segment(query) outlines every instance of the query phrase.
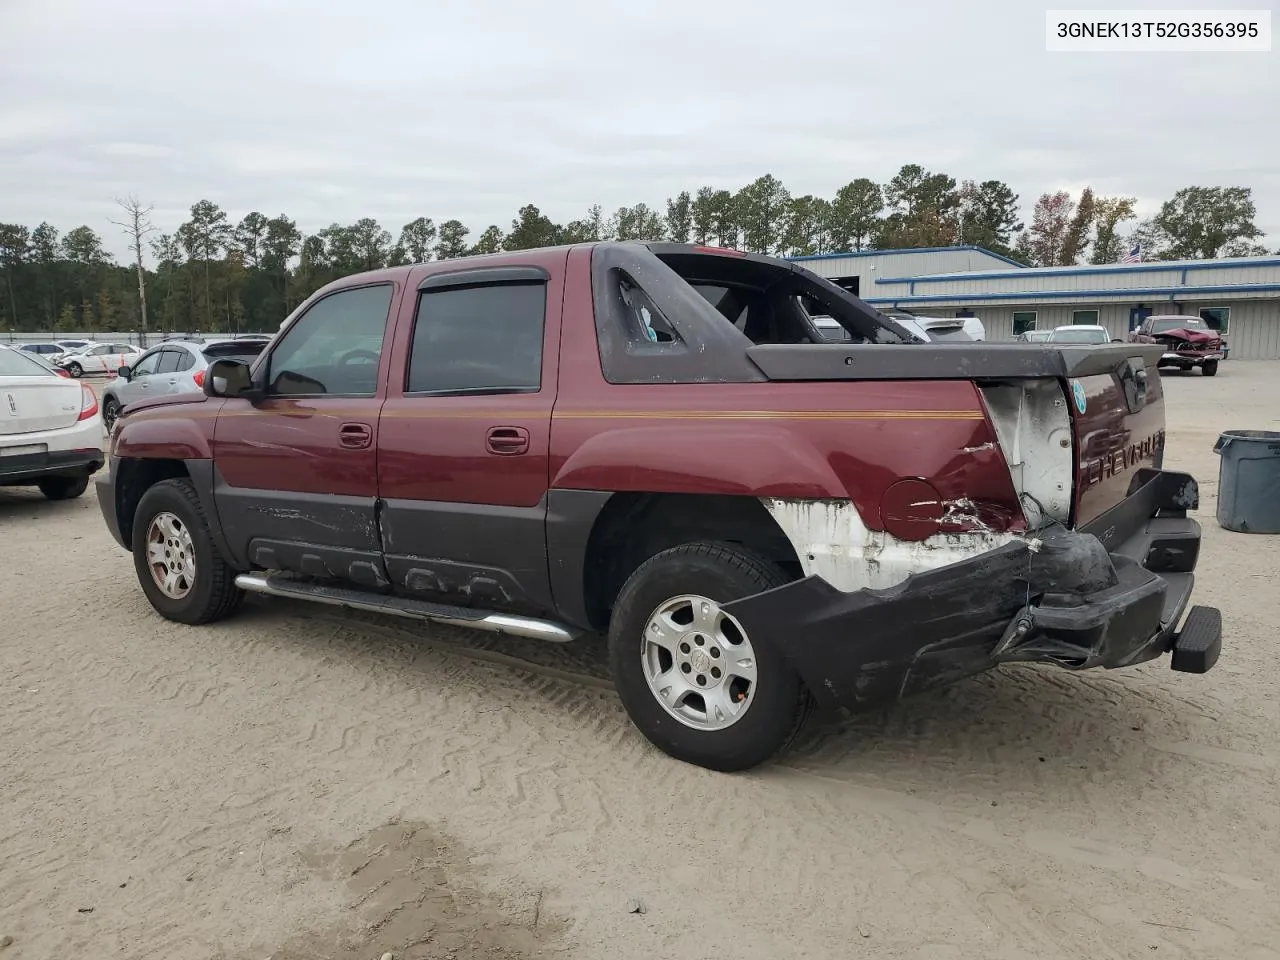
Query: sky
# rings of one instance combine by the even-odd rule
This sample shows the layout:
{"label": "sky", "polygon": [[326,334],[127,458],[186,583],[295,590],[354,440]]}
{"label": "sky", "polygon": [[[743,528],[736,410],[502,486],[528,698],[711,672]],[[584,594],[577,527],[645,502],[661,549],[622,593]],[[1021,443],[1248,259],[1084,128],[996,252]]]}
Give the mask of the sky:
{"label": "sky", "polygon": [[131,194],[153,207],[152,220],[161,231],[174,230],[197,199],[210,198],[236,220],[251,210],[293,216],[304,233],[371,215],[391,230],[419,216],[462,219],[476,236],[491,222],[507,229],[519,206],[532,202],[558,223],[580,217],[591,204],[663,206],[666,197],[704,185],[733,189],[770,172],[794,193],[828,196],[857,176],[884,182],[908,162],[963,179],[1007,181],[1021,197],[1027,223],[1037,196],[1061,189],[1138,197],[1138,214],[1148,217],[1181,186],[1251,186],[1269,250],[1280,244],[1280,49],[1269,53],[1050,53],[1045,50],[1045,7],[1020,0],[902,0],[892,3],[689,0],[360,0],[0,0],[0,222],[94,227],[117,257],[125,256],[116,199]]}

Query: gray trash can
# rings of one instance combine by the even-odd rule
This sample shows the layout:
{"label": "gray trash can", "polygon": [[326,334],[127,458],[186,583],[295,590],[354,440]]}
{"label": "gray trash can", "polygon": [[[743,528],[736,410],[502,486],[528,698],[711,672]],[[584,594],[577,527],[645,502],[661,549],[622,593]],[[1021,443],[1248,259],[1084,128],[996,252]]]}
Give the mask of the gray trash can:
{"label": "gray trash can", "polygon": [[1222,433],[1213,449],[1220,455],[1219,488],[1217,519],[1220,526],[1230,531],[1271,534],[1280,533],[1280,431],[1237,430]]}

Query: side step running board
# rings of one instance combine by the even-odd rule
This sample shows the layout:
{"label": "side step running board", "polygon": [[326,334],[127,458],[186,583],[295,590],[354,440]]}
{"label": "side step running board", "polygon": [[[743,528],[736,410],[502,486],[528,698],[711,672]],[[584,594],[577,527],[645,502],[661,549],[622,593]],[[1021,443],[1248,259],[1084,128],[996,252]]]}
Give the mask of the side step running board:
{"label": "side step running board", "polygon": [[580,634],[571,628],[551,621],[370,593],[358,590],[322,585],[288,575],[247,573],[238,575],[235,580],[236,585],[247,592],[316,602],[364,611],[560,643],[571,642]]}

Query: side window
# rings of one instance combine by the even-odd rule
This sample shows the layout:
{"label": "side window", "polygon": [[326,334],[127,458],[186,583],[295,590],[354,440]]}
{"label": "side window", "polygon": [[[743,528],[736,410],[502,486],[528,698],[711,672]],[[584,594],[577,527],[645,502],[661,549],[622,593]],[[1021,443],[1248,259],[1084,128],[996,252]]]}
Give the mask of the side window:
{"label": "side window", "polygon": [[162,351],[154,351],[141,357],[132,369],[131,379],[156,374]]}
{"label": "side window", "polygon": [[633,334],[653,342],[668,343],[680,341],[679,334],[646,291],[627,274],[619,270],[617,281],[619,295],[631,322]]}
{"label": "side window", "polygon": [[1015,311],[1012,315],[1012,330],[1014,337],[1026,332],[1037,328],[1037,311]]}
{"label": "side window", "polygon": [[87,356],[102,356],[108,354],[111,350],[111,346],[104,344],[93,347],[85,352]]}
{"label": "side window", "polygon": [[275,395],[309,395],[374,396],[377,391],[377,374],[381,357],[389,310],[394,288],[390,283],[338,291],[317,302],[285,332],[268,358],[268,393]]}
{"label": "side window", "polygon": [[172,373],[176,371],[182,355],[179,351],[170,349],[161,351],[159,365],[156,372],[160,374]]}
{"label": "side window", "polygon": [[1226,335],[1229,331],[1230,307],[1217,307],[1213,308],[1201,308],[1198,315],[1205,323],[1210,330]]}
{"label": "side window", "polygon": [[415,322],[406,388],[409,393],[472,393],[536,392],[540,389],[546,302],[546,283],[492,284],[425,291],[420,297]]}

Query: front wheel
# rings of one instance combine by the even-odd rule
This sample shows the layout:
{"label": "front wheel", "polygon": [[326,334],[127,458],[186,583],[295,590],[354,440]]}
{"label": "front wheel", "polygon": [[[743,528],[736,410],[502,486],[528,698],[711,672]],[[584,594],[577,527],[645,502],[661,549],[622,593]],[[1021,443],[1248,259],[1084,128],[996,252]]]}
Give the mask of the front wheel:
{"label": "front wheel", "polygon": [[203,508],[194,487],[186,479],[171,479],[155,484],[141,498],[133,522],[132,539],[135,568],[141,587],[154,608],[165,618],[187,624],[203,624],[224,618],[234,611],[244,593],[234,584],[234,572],[223,559],[213,542]]}
{"label": "front wheel", "polygon": [[740,771],[765,762],[794,739],[807,715],[810,700],[801,680],[777,650],[750,637],[743,625],[724,611],[723,604],[782,585],[788,581],[776,565],[756,553],[728,543],[696,542],[665,550],[642,564],[626,582],[615,605],[609,631],[609,655],[615,685],[631,720],[649,741],[674,758],[721,772]]}
{"label": "front wheel", "polygon": [[1206,361],[1202,366],[1202,372],[1204,376],[1211,377],[1216,375],[1218,368],[1218,361]]}

